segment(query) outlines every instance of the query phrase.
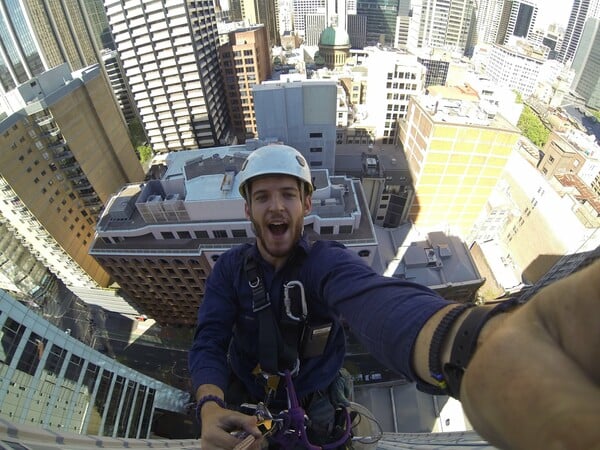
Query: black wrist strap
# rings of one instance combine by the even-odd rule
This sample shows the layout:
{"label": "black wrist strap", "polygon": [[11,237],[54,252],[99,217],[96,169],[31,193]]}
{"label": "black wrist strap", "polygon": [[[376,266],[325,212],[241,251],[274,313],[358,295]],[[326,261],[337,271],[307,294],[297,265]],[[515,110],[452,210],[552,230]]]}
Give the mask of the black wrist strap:
{"label": "black wrist strap", "polygon": [[449,395],[458,399],[460,395],[461,382],[467,366],[476,349],[479,335],[483,327],[489,319],[498,314],[507,311],[519,303],[513,300],[509,300],[493,305],[486,305],[477,307],[471,310],[461,325],[456,335],[453,343],[450,357],[450,361],[443,366],[443,372]]}
{"label": "black wrist strap", "polygon": [[446,313],[436,328],[432,337],[429,350],[429,371],[432,378],[436,380],[437,387],[444,391],[447,391],[447,386],[442,369],[441,356],[442,348],[447,335],[452,326],[463,312],[469,308],[475,306],[474,304],[471,303],[467,304],[460,304]]}

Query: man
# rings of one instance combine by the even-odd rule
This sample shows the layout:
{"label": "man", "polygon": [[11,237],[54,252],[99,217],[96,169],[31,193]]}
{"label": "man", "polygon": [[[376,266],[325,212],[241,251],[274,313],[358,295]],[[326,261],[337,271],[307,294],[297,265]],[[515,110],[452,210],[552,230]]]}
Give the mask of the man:
{"label": "man", "polygon": [[[430,392],[447,393],[460,399],[477,431],[496,445],[512,448],[591,448],[599,443],[600,403],[600,326],[595,308],[600,306],[600,264],[596,264],[544,291],[525,305],[507,313],[497,308],[471,308],[447,301],[426,287],[376,274],[359,257],[338,243],[320,240],[310,245],[302,236],[304,216],[310,213],[313,188],[307,163],[300,153],[288,146],[270,145],[253,151],[238,174],[240,192],[246,201],[245,212],[254,227],[257,243],[233,248],[219,258],[207,282],[204,299],[199,311],[196,335],[190,354],[190,368],[199,408],[203,449],[233,448],[240,440],[229,432],[241,429],[260,438],[255,418],[227,408],[246,399],[258,402],[270,391],[275,406],[286,396],[283,388],[269,386],[265,366],[262,311],[255,303],[268,298],[269,312],[280,325],[287,321],[283,285],[297,279],[304,289],[308,312],[304,330],[324,324],[329,331],[325,344],[315,352],[305,351],[302,341],[298,346],[294,386],[313,422],[317,422],[316,437],[322,439],[322,432],[332,432],[332,413],[338,405],[332,394],[345,352],[343,330],[339,322],[342,316],[362,344],[379,360]],[[268,296],[258,296],[251,286],[256,272]],[[247,261],[252,261],[257,271],[249,272]],[[275,364],[294,365],[284,358]]]}

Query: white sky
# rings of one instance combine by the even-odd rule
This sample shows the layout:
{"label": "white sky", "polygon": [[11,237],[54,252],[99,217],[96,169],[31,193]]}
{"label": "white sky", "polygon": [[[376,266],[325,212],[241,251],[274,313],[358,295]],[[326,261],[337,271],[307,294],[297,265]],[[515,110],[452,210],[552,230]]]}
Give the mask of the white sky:
{"label": "white sky", "polygon": [[536,21],[536,26],[541,27],[554,23],[559,23],[565,28],[566,28],[573,3],[573,0],[560,0],[554,1],[542,0],[538,0],[538,15]]}

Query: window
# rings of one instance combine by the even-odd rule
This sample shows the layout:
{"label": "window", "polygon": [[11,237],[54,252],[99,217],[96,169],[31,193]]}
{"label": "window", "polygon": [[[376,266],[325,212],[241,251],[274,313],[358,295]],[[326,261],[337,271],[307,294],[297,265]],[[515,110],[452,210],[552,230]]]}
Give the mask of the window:
{"label": "window", "polygon": [[226,230],[214,230],[213,233],[214,237],[217,238],[227,238],[227,234]]}
{"label": "window", "polygon": [[175,239],[174,233],[166,231],[165,232],[161,232],[162,239]]}
{"label": "window", "polygon": [[247,235],[246,230],[242,229],[238,230],[234,229],[233,231],[232,229],[232,236],[235,238],[243,238],[247,237]]}
{"label": "window", "polygon": [[333,234],[333,227],[331,226],[324,226],[320,228],[320,234],[324,235],[327,234]]}
{"label": "window", "polygon": [[321,132],[312,132],[314,133],[310,133],[309,136],[311,138],[321,138],[323,137]]}
{"label": "window", "polygon": [[311,153],[318,153],[322,152],[322,147],[311,147],[310,150]]}

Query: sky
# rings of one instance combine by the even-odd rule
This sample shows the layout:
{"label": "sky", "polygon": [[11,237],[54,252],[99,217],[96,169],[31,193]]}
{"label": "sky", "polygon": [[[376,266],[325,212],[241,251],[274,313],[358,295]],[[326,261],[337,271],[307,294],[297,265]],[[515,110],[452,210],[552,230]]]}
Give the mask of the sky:
{"label": "sky", "polygon": [[573,3],[573,0],[560,0],[556,1],[540,0],[538,2],[538,14],[536,22],[536,26],[544,26],[553,23],[559,23],[565,28],[566,28]]}

